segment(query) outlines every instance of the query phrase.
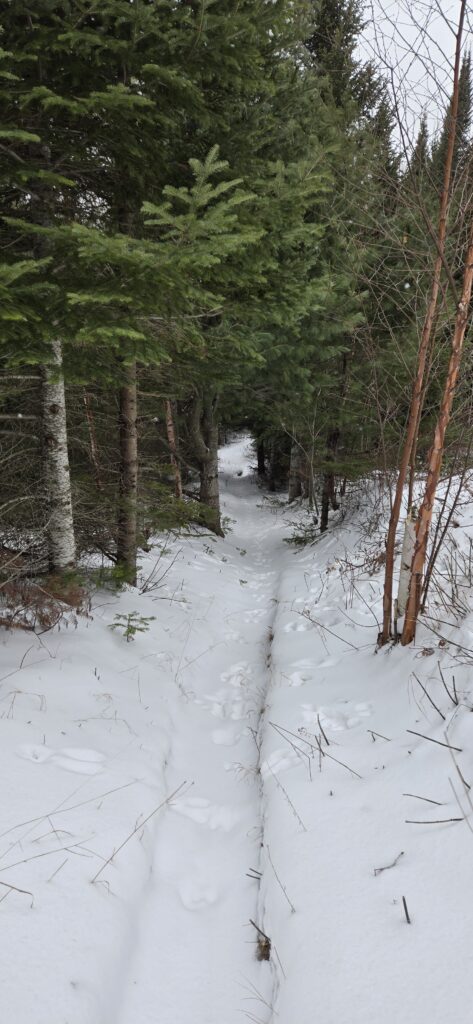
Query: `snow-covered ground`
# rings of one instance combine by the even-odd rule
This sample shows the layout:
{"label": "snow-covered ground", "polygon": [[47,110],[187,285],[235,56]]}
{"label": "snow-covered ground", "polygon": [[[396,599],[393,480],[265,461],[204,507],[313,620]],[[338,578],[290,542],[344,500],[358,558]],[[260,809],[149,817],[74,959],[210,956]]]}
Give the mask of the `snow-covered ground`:
{"label": "snow-covered ground", "polygon": [[[18,632],[2,636],[0,776],[2,780],[0,837],[1,1019],[16,1024],[235,1024],[245,1018],[266,1024],[420,1024],[467,1024],[471,1020],[473,814],[467,783],[473,783],[473,718],[470,701],[472,660],[455,643],[473,649],[473,618],[444,629],[449,645],[423,627],[415,649],[388,648],[376,653],[381,586],[382,530],[373,489],[352,502],[343,522],[311,547],[296,549],[285,542],[299,513],[266,499],[254,481],[248,438],[221,450],[222,493],[231,529],[224,540],[205,535],[172,539],[143,558],[142,580],[169,569],[157,588],[95,594],[91,618],[36,637]],[[128,643],[114,624],[135,612],[145,630]],[[473,532],[465,520],[460,549]]]}

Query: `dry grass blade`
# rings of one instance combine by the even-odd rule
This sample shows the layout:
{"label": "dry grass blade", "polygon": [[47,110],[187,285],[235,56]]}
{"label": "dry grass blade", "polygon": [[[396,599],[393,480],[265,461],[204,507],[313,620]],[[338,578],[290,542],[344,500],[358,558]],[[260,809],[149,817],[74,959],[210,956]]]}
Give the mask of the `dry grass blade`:
{"label": "dry grass blade", "polygon": [[426,688],[416,674],[417,673],[413,673],[414,677],[420,686],[428,700],[433,707],[437,712],[444,722],[446,721],[446,717],[433,700]]}
{"label": "dry grass blade", "polygon": [[147,823],[160,809],[169,804],[174,797],[181,791],[186,784],[187,784],[185,779],[169,796],[156,807],[153,810],[144,820],[139,823],[104,863],[98,871],[91,881],[95,883],[105,869],[113,860],[117,855],[127,844]]}

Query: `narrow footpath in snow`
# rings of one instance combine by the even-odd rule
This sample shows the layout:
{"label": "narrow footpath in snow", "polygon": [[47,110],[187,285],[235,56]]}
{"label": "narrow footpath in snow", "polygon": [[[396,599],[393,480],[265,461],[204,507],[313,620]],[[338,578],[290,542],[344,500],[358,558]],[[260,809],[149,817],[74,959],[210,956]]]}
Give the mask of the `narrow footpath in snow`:
{"label": "narrow footpath in snow", "polygon": [[222,513],[232,520],[223,555],[208,544],[190,563],[196,582],[187,596],[193,610],[181,637],[181,649],[175,677],[181,696],[171,727],[171,743],[166,769],[167,793],[184,786],[164,812],[156,831],[151,875],[137,924],[136,951],[125,977],[120,1024],[155,1024],[158,1005],[161,1024],[188,1024],[192,1022],[240,1022],[242,1010],[269,999],[273,985],[270,964],[256,961],[256,931],[249,921],[258,917],[260,856],[263,842],[259,754],[259,725],[270,683],[270,649],[284,545],[280,519],[258,492],[247,458],[248,438],[225,448],[221,458]]}

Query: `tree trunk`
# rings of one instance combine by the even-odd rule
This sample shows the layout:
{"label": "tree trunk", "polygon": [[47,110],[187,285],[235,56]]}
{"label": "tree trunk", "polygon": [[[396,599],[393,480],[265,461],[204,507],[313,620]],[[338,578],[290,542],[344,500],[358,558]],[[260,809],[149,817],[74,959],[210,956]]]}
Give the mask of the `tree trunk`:
{"label": "tree trunk", "polygon": [[434,265],[430,296],[425,316],[419,348],[415,378],[413,384],[406,436],[401,458],[389,523],[386,544],[386,563],[383,602],[383,627],[379,638],[381,643],[386,643],[391,636],[394,559],[397,525],[399,521],[403,492],[411,457],[420,423],[425,371],[432,338],[441,280],[441,274],[445,253],[445,245],[454,149],[457,123],[459,96],[459,80],[461,60],[461,48],[466,4],[466,0],[461,1],[459,24],[457,33],[449,136],[444,169],[444,177],[439,212],[439,222],[436,243],[437,254]]}
{"label": "tree trunk", "polygon": [[462,358],[463,346],[468,320],[473,281],[473,222],[472,222],[463,280],[462,293],[458,305],[451,345],[451,353],[440,411],[435,430],[433,444],[430,452],[428,470],[423,500],[419,513],[416,526],[416,542],[412,563],[409,595],[402,637],[402,645],[410,643],[415,637],[416,625],[420,607],[422,580],[426,556],[427,545],[434,504],[443,458],[446,431],[450,420],[452,405]]}
{"label": "tree trunk", "polygon": [[224,535],[221,526],[218,463],[218,445],[219,433],[216,412],[218,401],[218,396],[207,395],[203,397],[199,394],[194,399],[192,406],[190,421],[190,431],[200,477],[200,488],[199,497],[201,502],[209,507],[213,513],[213,528],[218,535]]}
{"label": "tree trunk", "polygon": [[304,459],[303,468],[303,495],[308,501],[310,507],[313,508],[315,504],[315,497],[314,476],[312,460],[310,456]]}
{"label": "tree trunk", "polygon": [[183,497],[182,479],[178,455],[177,444],[172,405],[171,400],[167,399],[165,401],[166,426],[168,443],[170,452],[171,462],[173,469],[175,480],[175,495],[180,501]]}
{"label": "tree trunk", "polygon": [[325,474],[323,479],[323,483],[321,496],[320,517],[320,531],[321,533],[326,531],[328,527],[329,509],[329,492],[327,484],[327,475]]}
{"label": "tree trunk", "polygon": [[299,444],[294,440],[291,446],[290,457],[289,476],[288,499],[290,503],[302,495],[302,453]]}
{"label": "tree trunk", "polygon": [[258,476],[262,477],[265,476],[266,471],[265,460],[265,449],[264,442],[260,441],[257,445],[257,470]]}
{"label": "tree trunk", "polygon": [[127,581],[136,586],[137,532],[137,496],[138,474],[137,415],[137,397],[136,362],[122,369],[125,379],[119,391],[119,433],[120,455],[119,484],[119,500],[117,540],[117,563],[124,569]]}
{"label": "tree trunk", "polygon": [[[321,512],[320,531],[325,532],[328,526],[329,507],[336,511],[340,507],[336,497],[335,478],[332,468],[326,468],[323,478],[321,501]],[[327,440],[327,446],[326,457],[327,461],[333,461],[335,457],[340,437],[340,430],[336,428],[329,433]]]}
{"label": "tree trunk", "polygon": [[277,458],[276,443],[273,437],[270,442],[269,466],[268,481],[268,491],[274,493],[276,490],[276,472]]}
{"label": "tree trunk", "polygon": [[53,362],[42,369],[43,384],[42,400],[44,471],[48,509],[48,519],[47,532],[49,570],[54,573],[61,573],[74,566],[76,555],[72,508],[71,483],[69,462],[64,380],[62,373],[62,346],[59,341],[52,342]]}
{"label": "tree trunk", "polygon": [[200,501],[215,511],[217,522],[217,532],[221,531],[220,522],[220,507],[219,488],[218,465],[218,427],[214,423],[206,432],[208,452],[208,457],[202,463],[200,471]]}
{"label": "tree trunk", "polygon": [[91,403],[90,396],[85,389],[83,395],[87,425],[88,425],[90,459],[94,470],[95,482],[98,491],[103,491],[103,484],[100,465],[95,425]]}

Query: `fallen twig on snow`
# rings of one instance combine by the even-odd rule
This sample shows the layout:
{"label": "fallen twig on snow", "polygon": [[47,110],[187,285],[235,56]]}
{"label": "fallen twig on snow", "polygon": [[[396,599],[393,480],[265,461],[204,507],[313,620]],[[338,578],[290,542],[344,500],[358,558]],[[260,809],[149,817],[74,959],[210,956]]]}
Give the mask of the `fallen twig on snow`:
{"label": "fallen twig on snow", "polygon": [[433,707],[437,712],[444,722],[446,721],[446,717],[433,700],[426,688],[416,674],[417,673],[413,673],[414,677],[419,684],[425,695]]}
{"label": "fallen twig on snow", "polygon": [[409,733],[425,739],[429,741],[460,753],[463,752],[462,748],[458,748],[448,743],[443,742],[427,736],[414,730],[408,729],[406,731]]}
{"label": "fallen twig on snow", "polygon": [[401,851],[397,856],[392,863],[380,868],[374,868],[374,875],[376,876],[380,874],[385,871],[395,867],[398,863],[400,859],[404,854],[404,851]]}
{"label": "fallen twig on snow", "polygon": [[34,897],[32,892],[28,890],[25,890],[14,885],[0,880],[0,885],[7,887],[9,891],[0,899],[1,903],[8,896],[10,891],[15,891],[18,893],[27,895],[31,896],[31,909],[34,904]]}
{"label": "fallen twig on snow", "polygon": [[443,806],[444,804],[438,801],[415,794],[406,793],[401,794],[406,797],[409,797],[417,799],[439,806]]}
{"label": "fallen twig on snow", "polygon": [[413,820],[405,819],[405,823],[416,824],[433,824],[444,823],[459,822],[463,821],[463,817],[454,817],[445,819],[421,820]]}

